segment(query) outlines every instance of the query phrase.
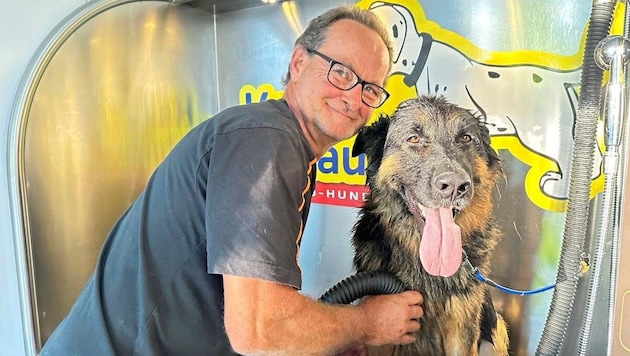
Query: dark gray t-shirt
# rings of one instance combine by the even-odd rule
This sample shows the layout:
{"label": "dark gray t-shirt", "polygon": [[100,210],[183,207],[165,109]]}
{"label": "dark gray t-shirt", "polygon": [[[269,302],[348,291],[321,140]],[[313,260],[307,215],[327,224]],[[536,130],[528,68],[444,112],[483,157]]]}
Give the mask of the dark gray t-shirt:
{"label": "dark gray t-shirt", "polygon": [[307,217],[315,181],[315,158],[296,120],[283,100],[230,108],[192,129],[173,149],[152,175],[144,191],[116,223],[105,241],[94,272],[70,312],[47,341],[42,351],[43,355],[227,355],[233,354],[224,330],[222,273],[274,281],[301,288],[301,272],[297,263],[300,241]]}

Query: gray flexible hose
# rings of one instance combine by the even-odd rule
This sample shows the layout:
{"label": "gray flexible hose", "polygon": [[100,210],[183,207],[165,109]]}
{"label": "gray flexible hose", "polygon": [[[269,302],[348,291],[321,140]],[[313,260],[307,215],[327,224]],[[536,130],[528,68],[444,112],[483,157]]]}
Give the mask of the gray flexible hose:
{"label": "gray flexible hose", "polygon": [[578,285],[580,264],[586,236],[589,199],[599,105],[603,72],[595,63],[593,56],[596,45],[609,34],[615,4],[615,0],[601,1],[596,0],[593,5],[586,37],[581,77],[581,88],[578,103],[578,109],[574,132],[574,145],[570,175],[567,213],[562,241],[561,254],[556,279],[556,286],[547,318],[536,355],[558,355],[566,333]]}

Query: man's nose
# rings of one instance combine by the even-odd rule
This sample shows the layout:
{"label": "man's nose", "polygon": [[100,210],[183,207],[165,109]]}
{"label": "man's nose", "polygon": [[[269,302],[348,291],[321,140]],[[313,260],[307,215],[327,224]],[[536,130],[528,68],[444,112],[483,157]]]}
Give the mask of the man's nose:
{"label": "man's nose", "polygon": [[363,87],[361,83],[348,90],[343,94],[343,98],[345,102],[348,109],[353,111],[355,110],[359,110],[362,104],[362,93]]}

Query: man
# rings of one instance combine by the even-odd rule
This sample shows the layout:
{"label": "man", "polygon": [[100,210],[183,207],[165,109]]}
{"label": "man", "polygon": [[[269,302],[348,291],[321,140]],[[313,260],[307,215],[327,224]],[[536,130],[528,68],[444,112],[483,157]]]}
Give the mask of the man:
{"label": "man", "polygon": [[380,106],[388,95],[383,88],[391,63],[391,47],[386,32],[371,12],[344,5],[331,10],[316,18],[296,41],[291,57],[282,100],[229,108],[191,130],[173,149],[154,173],[140,196],[115,224],[105,242],[94,272],[69,314],[45,343],[42,355],[228,355],[233,354],[322,355],[362,349],[362,345],[405,344],[415,340],[411,334],[420,328],[422,296],[414,291],[366,298],[356,306],[329,306],[300,295],[301,277],[297,257],[315,180],[315,163],[332,145],[355,134],[367,121],[374,107]]}

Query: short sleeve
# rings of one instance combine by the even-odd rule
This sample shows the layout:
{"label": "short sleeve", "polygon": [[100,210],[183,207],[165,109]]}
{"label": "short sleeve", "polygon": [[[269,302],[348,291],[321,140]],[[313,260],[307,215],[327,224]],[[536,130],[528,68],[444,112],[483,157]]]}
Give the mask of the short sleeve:
{"label": "short sleeve", "polygon": [[301,288],[301,275],[297,260],[298,249],[305,219],[304,212],[306,202],[310,202],[311,185],[310,172],[314,167],[314,159],[309,162],[309,156],[304,147],[304,140],[297,132],[273,127],[242,128],[215,135],[214,145],[210,159],[207,182],[206,223],[208,266],[208,273],[237,275],[274,281]]}

